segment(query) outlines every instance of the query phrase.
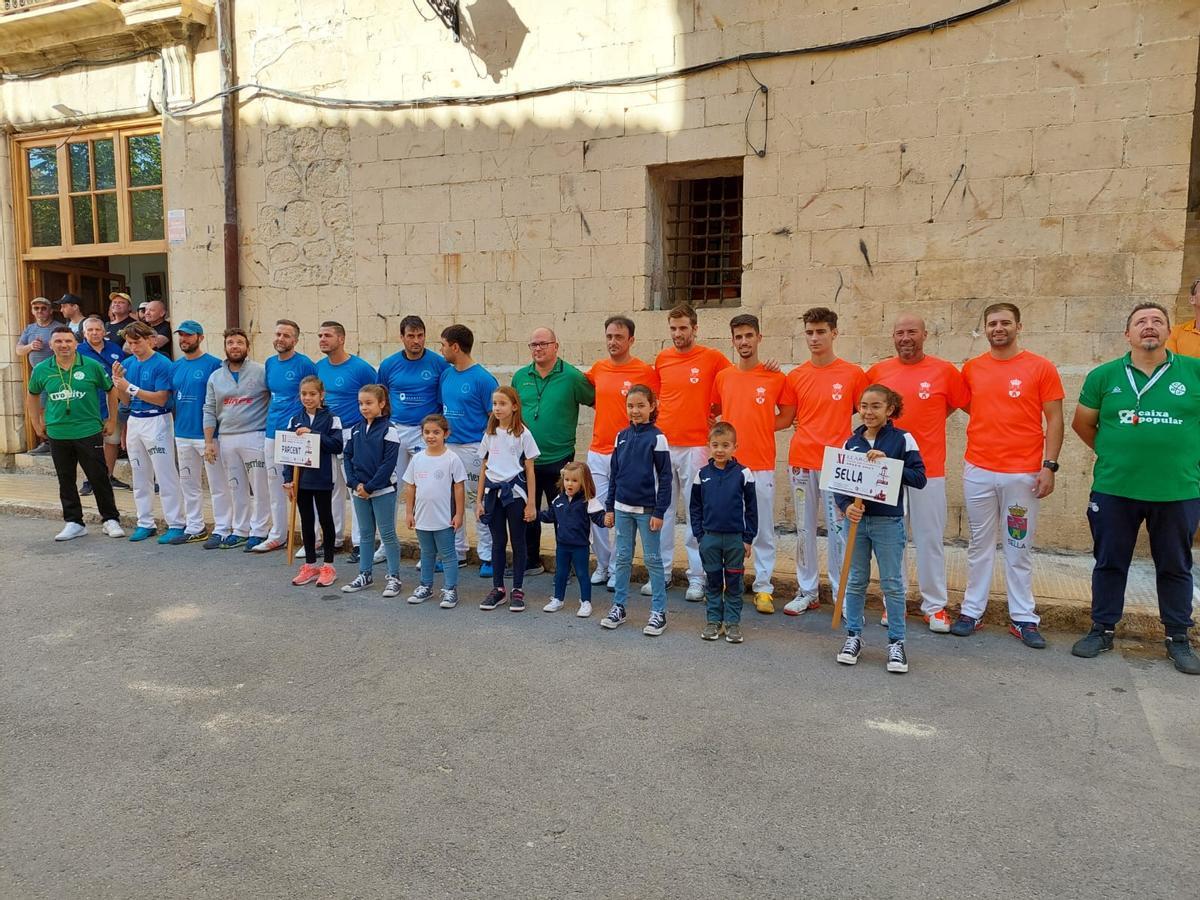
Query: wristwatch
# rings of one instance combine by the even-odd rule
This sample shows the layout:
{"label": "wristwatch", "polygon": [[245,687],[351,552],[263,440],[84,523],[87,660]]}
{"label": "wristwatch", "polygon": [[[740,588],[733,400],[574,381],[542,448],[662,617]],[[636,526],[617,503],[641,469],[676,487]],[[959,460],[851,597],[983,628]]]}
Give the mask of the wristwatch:
{"label": "wristwatch", "polygon": [[1060,466],[1056,460],[1047,459],[1042,460],[1042,468],[1047,469],[1053,473],[1058,473]]}

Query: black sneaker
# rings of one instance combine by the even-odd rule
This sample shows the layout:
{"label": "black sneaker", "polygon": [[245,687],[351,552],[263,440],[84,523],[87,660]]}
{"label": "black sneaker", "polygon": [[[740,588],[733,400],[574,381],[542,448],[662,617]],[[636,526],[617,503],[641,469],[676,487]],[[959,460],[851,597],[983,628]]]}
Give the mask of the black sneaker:
{"label": "black sneaker", "polygon": [[962,614],[961,613],[951,627],[949,633],[956,636],[968,636],[983,627],[981,620]]}
{"label": "black sneaker", "polygon": [[605,618],[601,620],[600,625],[607,629],[615,629],[625,622],[626,618],[626,611],[624,606],[614,603]]}
{"label": "black sneaker", "polygon": [[1083,658],[1094,658],[1103,652],[1113,650],[1114,631],[1098,624],[1094,624],[1088,634],[1074,643],[1071,649],[1072,655]]}
{"label": "black sneaker", "polygon": [[479,608],[484,611],[490,611],[507,602],[507,596],[504,588],[493,588],[480,604]]}
{"label": "black sneaker", "polygon": [[353,545],[351,550],[345,562],[349,565],[357,565],[360,561],[359,548],[357,545]]}
{"label": "black sneaker", "polygon": [[1200,660],[1194,652],[1186,634],[1168,637],[1165,642],[1167,653],[1174,663],[1176,669],[1185,674],[1200,675]]}
{"label": "black sneaker", "polygon": [[721,623],[711,622],[707,622],[704,627],[701,636],[705,641],[717,641],[721,635],[722,628]]}
{"label": "black sneaker", "polygon": [[666,626],[666,616],[664,612],[652,611],[647,624],[643,629],[643,634],[649,636],[659,636],[664,633]]}
{"label": "black sneaker", "polygon": [[114,476],[110,476],[110,484],[115,489],[121,489],[129,491],[132,491],[132,485]]}
{"label": "black sneaker", "polygon": [[908,672],[908,665],[903,641],[894,641],[889,643],[888,652],[888,659],[886,665],[886,670],[891,673],[898,673],[902,674]]}
{"label": "black sneaker", "polygon": [[737,644],[742,643],[744,639],[739,624],[729,624],[725,626],[725,641],[732,644]]}
{"label": "black sneaker", "polygon": [[93,493],[91,482],[85,479],[82,483],[79,492],[81,496],[91,496]]}
{"label": "black sneaker", "polygon": [[1009,633],[1020,640],[1028,647],[1034,649],[1044,649],[1047,645],[1036,624],[1027,622],[1010,622]]}
{"label": "black sneaker", "polygon": [[847,665],[855,665],[857,662],[862,649],[862,642],[860,636],[851,634],[847,637],[842,649],[836,657],[836,662]]}
{"label": "black sneaker", "polygon": [[510,596],[509,608],[510,612],[521,612],[526,610],[524,591],[522,589],[513,589]]}

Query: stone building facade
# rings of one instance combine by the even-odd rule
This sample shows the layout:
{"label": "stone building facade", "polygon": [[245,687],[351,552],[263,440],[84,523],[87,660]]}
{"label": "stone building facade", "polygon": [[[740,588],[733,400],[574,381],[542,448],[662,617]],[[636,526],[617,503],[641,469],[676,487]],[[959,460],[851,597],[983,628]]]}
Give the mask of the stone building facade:
{"label": "stone building facade", "polygon": [[[565,358],[585,365],[603,354],[601,319],[610,312],[630,313],[639,327],[635,351],[649,359],[666,340],[664,311],[674,295],[664,240],[672,226],[668,194],[681,179],[733,178],[739,191],[740,283],[701,312],[702,337],[724,348],[729,316],[747,310],[763,318],[764,353],[790,365],[807,359],[798,313],[811,305],[832,305],[842,317],[839,353],[865,365],[891,353],[890,322],[901,309],[923,314],[933,334],[927,350],[959,363],[985,350],[980,311],[995,299],[1015,300],[1025,312],[1025,345],[1057,362],[1068,386],[1068,422],[1082,376],[1093,364],[1122,352],[1123,311],[1138,299],[1154,299],[1184,313],[1186,283],[1200,275],[1200,152],[1195,139],[1200,8],[1193,0],[1015,0],[938,27],[923,27],[985,6],[980,0],[486,0],[463,4],[458,41],[428,2],[240,0],[234,8],[239,109],[236,146],[240,228],[241,315],[261,359],[275,318],[296,318],[314,355],[316,324],[332,317],[348,326],[351,347],[373,362],[395,349],[402,315],[421,314],[434,334],[455,320],[476,330],[478,359],[502,374],[525,362],[528,331],[543,323],[557,329]],[[172,319],[196,318],[216,332],[224,325],[222,150],[218,102],[220,69],[209,1],[23,0],[0,20],[0,117],[11,136],[0,148],[0,451],[21,449],[21,366],[12,353],[30,298],[21,193],[23,137],[130,120],[160,125],[164,206],[182,216],[183,230],[165,243]],[[1083,548],[1090,455],[1069,435],[1057,492],[1042,505],[1041,545]],[[951,538],[967,533],[957,482],[962,454],[951,451]],[[964,419],[951,419],[952,448],[963,446]],[[898,39],[861,43],[903,28],[914,31]],[[694,73],[628,81],[690,67]],[[746,53],[752,60],[705,67]],[[28,24],[54,14],[55,27]],[[793,515],[784,496],[778,518]]]}

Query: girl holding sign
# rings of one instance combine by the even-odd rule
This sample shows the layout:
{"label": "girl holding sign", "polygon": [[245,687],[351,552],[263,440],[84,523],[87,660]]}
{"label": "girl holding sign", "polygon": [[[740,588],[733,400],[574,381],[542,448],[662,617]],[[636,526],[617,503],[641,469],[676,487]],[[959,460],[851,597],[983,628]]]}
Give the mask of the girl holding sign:
{"label": "girl holding sign", "polygon": [[[902,574],[905,547],[904,492],[902,487],[895,506],[869,500],[864,502],[842,494],[835,496],[837,506],[851,522],[857,523],[855,541],[846,549],[851,555],[845,602],[846,640],[836,660],[845,665],[856,665],[862,648],[865,596],[870,574],[872,552],[877,560],[887,613],[889,650],[886,667],[889,672],[904,673],[909,670],[904,646],[906,605]],[[902,414],[903,401],[899,394],[879,383],[866,388],[860,400],[858,409],[862,424],[845,443],[845,449],[866,454],[868,461],[874,461],[888,457],[903,461],[902,486],[919,490],[927,484],[925,466],[914,438],[907,432],[895,427],[891,421]]]}
{"label": "girl holding sign", "polygon": [[[283,466],[283,489],[289,498],[295,495],[300,517],[305,556],[305,562],[292,582],[297,587],[315,582],[319,587],[331,586],[337,578],[332,562],[337,542],[332,507],[332,498],[334,485],[333,460],[343,450],[342,427],[340,420],[324,404],[324,385],[318,377],[310,375],[301,380],[299,389],[302,411],[290,419],[286,430],[301,435],[312,433],[319,435],[320,447],[317,467]],[[318,568],[315,546],[315,533],[317,520],[321,526],[323,538],[323,565]],[[298,483],[293,483],[293,474],[299,472]]]}

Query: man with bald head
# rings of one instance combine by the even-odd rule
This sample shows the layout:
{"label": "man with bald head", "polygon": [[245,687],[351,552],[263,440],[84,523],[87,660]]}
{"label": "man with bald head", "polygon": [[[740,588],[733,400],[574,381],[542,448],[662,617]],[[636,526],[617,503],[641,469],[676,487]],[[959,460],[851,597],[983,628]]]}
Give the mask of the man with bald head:
{"label": "man with bald head", "polygon": [[[528,344],[533,362],[514,373],[512,384],[521,399],[523,422],[530,430],[541,453],[534,466],[536,491],[532,499],[536,507],[540,507],[543,496],[548,506],[555,496],[562,466],[573,459],[580,405],[594,406],[596,390],[579,369],[558,357],[559,346],[554,330],[540,326],[532,331]],[[527,527],[528,571],[541,569],[540,550],[541,525],[536,516]],[[481,569],[480,577],[491,577],[491,569]]]}
{"label": "man with bald head", "polygon": [[922,599],[920,608],[932,632],[948,634],[951,623],[946,613],[947,591],[943,539],[947,515],[945,485],[946,443],[946,419],[957,409],[967,408],[970,396],[960,372],[948,361],[924,353],[924,345],[928,335],[925,322],[914,314],[902,313],[895,321],[892,333],[896,356],[875,364],[867,372],[868,383],[882,383],[903,397],[903,415],[895,420],[896,426],[913,434],[925,462],[928,480],[922,490],[909,490],[907,512],[909,535],[916,549],[918,581]]}

